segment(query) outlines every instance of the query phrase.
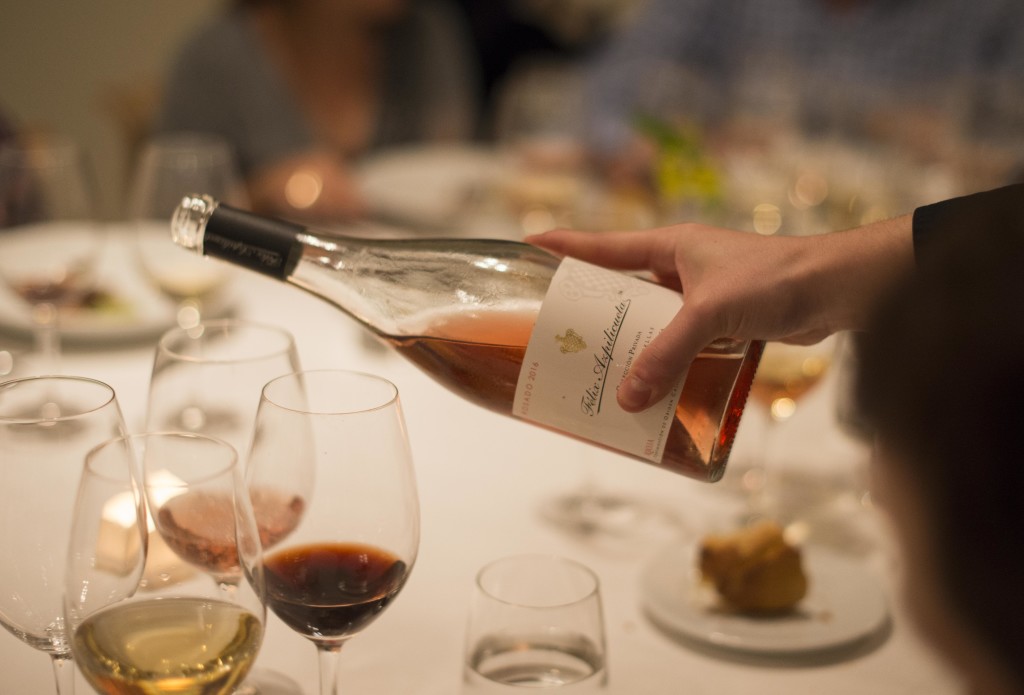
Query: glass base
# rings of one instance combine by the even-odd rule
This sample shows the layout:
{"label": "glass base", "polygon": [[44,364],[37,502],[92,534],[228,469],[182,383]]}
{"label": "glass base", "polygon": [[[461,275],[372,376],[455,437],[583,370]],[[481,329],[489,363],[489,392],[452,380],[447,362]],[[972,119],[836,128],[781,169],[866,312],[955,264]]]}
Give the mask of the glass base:
{"label": "glass base", "polygon": [[290,678],[276,671],[256,668],[251,672],[243,683],[232,695],[303,695],[303,691],[299,684]]}
{"label": "glass base", "polygon": [[541,507],[541,515],[545,520],[561,529],[580,536],[611,536],[624,538],[649,533],[654,527],[672,531],[681,527],[681,520],[668,510],[652,502],[605,490],[593,489],[584,489],[559,495],[544,502]]}

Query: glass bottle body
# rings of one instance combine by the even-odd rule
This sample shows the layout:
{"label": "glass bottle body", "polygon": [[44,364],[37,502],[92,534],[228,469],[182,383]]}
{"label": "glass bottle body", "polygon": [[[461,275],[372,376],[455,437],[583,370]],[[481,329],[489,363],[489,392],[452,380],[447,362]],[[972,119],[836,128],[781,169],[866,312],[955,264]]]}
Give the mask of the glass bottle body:
{"label": "glass bottle body", "polygon": [[[176,212],[172,227],[176,243],[208,255],[224,258],[305,289],[350,315],[445,387],[475,404],[511,416],[527,346],[560,260],[531,245],[501,240],[431,239],[372,240],[323,234],[223,206],[209,198],[188,196]],[[757,342],[720,341],[703,352],[691,366],[669,428],[659,466],[696,479],[711,481],[721,478],[763,345]]]}

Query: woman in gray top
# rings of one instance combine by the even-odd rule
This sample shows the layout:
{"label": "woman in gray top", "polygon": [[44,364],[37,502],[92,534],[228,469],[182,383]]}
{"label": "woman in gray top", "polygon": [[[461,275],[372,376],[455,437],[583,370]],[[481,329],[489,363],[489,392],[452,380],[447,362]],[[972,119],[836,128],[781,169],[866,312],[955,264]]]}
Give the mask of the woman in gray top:
{"label": "woman in gray top", "polygon": [[230,10],[199,30],[182,47],[168,76],[157,131],[198,131],[219,134],[232,144],[249,187],[254,210],[324,222],[360,216],[366,205],[352,181],[352,161],[376,148],[413,142],[464,139],[472,135],[478,106],[475,102],[475,68],[458,12],[440,0],[238,0]]}

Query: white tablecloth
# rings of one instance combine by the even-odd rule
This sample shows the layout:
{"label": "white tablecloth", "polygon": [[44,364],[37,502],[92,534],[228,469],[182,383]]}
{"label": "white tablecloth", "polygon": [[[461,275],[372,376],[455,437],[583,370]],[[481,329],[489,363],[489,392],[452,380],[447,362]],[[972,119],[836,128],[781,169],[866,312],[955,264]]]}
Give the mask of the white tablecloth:
{"label": "white tablecloth", "polygon": [[[588,564],[600,577],[606,614],[610,680],[608,692],[635,695],[653,693],[790,695],[794,693],[898,695],[914,693],[941,695],[957,692],[957,683],[922,645],[903,616],[894,588],[897,565],[888,559],[884,529],[870,511],[854,508],[846,520],[864,542],[849,546],[883,582],[894,613],[892,632],[879,644],[834,658],[813,658],[782,663],[699,648],[661,632],[643,615],[638,579],[646,562],[668,542],[690,542],[728,515],[721,491],[479,409],[450,394],[395,354],[371,343],[353,322],[329,306],[293,288],[253,275],[239,277],[237,315],[286,327],[295,335],[304,368],[343,367],[380,373],[394,381],[400,390],[415,458],[422,506],[422,542],[419,557],[406,588],[380,619],[342,649],[341,689],[343,693],[445,695],[460,692],[464,626],[474,573],[488,561],[507,554],[537,552],[562,554]],[[546,523],[538,510],[544,501],[578,483],[589,469],[597,482],[672,506],[684,521],[679,536],[654,530],[625,543],[572,536]],[[851,466],[863,460],[864,450],[842,434],[833,422],[836,382],[834,375],[806,399],[779,437],[778,447],[820,465]],[[153,345],[146,343],[67,352],[62,371],[97,378],[114,386],[130,427],[141,427]],[[314,647],[271,616],[258,667],[277,671],[298,682],[308,695],[317,693],[317,663]],[[0,695],[53,692],[48,659],[0,629]],[[733,464],[757,448],[756,413],[750,412],[741,429]],[[79,692],[90,692],[80,678]]]}

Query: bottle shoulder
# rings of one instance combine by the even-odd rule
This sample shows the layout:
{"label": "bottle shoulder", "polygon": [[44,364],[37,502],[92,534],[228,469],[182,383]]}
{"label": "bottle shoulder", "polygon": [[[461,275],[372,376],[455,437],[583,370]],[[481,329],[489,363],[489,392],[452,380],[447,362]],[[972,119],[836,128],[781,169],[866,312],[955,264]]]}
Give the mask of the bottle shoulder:
{"label": "bottle shoulder", "polygon": [[453,267],[464,266],[479,271],[544,278],[551,278],[561,261],[543,249],[521,242],[500,239],[444,238],[371,239],[310,231],[299,235],[299,239],[308,250],[305,256],[323,261],[326,254],[343,263],[347,261],[349,265],[409,263],[419,266],[428,265]]}

